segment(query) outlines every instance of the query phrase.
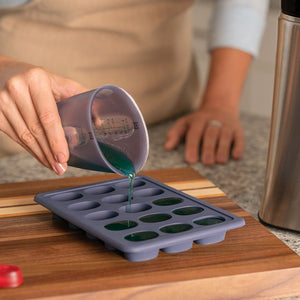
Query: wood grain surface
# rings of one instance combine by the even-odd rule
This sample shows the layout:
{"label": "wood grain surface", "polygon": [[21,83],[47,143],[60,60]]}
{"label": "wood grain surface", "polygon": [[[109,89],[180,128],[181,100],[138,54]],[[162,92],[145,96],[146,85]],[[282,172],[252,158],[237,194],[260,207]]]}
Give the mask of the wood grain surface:
{"label": "wood grain surface", "polygon": [[0,289],[0,299],[29,299],[40,298],[63,299],[152,299],[201,299],[270,299],[300,295],[300,257],[289,248],[263,226],[234,203],[218,188],[191,168],[147,171],[142,173],[244,218],[247,223],[244,227],[227,232],[224,242],[211,245],[194,245],[192,249],[181,253],[171,254],[160,252],[157,258],[143,262],[129,262],[116,252],[107,250],[100,241],[87,239],[83,232],[69,229],[64,222],[53,220],[48,211],[33,202],[33,197],[37,193],[106,180],[119,177],[113,174],[76,178],[68,178],[53,180],[4,184],[0,184],[0,263],[20,266],[25,281],[19,288]]}

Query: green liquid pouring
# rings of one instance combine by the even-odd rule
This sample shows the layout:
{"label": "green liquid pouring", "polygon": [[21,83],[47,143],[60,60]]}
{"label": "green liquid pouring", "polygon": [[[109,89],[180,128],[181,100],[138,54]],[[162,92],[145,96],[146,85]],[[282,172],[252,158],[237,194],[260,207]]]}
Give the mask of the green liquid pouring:
{"label": "green liquid pouring", "polygon": [[[133,163],[132,162],[124,153],[109,146],[105,144],[98,142],[98,144],[103,154],[109,163],[114,167],[120,171],[126,176],[129,178],[129,185],[128,202],[127,211],[130,212],[131,210],[131,203],[133,195],[133,188],[134,180],[136,175]],[[127,225],[130,226],[130,224]]]}

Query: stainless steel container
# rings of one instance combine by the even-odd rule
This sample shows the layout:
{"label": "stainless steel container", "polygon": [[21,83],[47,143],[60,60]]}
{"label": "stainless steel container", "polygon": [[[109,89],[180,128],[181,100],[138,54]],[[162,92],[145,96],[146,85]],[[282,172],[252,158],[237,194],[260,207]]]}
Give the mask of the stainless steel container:
{"label": "stainless steel container", "polygon": [[279,17],[278,28],[278,38],[276,63],[274,87],[273,108],[271,126],[264,196],[259,213],[259,218],[264,222],[279,227],[293,230],[300,231],[300,0],[294,0],[290,1],[282,1],[282,11]]}

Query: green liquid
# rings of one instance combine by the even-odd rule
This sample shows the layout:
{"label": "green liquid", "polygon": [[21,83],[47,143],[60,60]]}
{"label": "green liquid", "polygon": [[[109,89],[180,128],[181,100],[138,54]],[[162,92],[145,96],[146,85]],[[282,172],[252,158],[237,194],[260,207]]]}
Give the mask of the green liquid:
{"label": "green liquid", "polygon": [[129,177],[129,188],[128,201],[128,205],[126,210],[127,212],[131,212],[131,203],[133,196],[133,183],[134,185],[135,174],[131,174],[127,177]]}
{"label": "green liquid", "polygon": [[119,231],[123,230],[137,226],[137,223],[133,221],[127,220],[123,220],[125,221],[121,221],[112,223],[105,225],[105,228],[112,231]]}
{"label": "green liquid", "polygon": [[174,205],[182,202],[183,200],[180,198],[173,197],[169,197],[167,198],[163,198],[153,201],[154,204],[160,206],[165,206]]}
{"label": "green liquid", "polygon": [[193,228],[191,225],[187,224],[176,224],[172,225],[166,226],[160,229],[162,232],[169,233],[177,233],[189,230]]}
{"label": "green liquid", "polygon": [[128,201],[127,212],[131,212],[131,204],[133,193],[133,187],[135,176],[136,175],[132,161],[122,152],[111,147],[103,143],[98,142],[98,144],[103,154],[109,163],[114,167],[120,171],[126,176],[129,178],[129,186]]}
{"label": "green liquid", "polygon": [[171,218],[171,216],[167,214],[151,214],[153,215],[148,215],[140,218],[140,221],[147,223],[152,223],[161,222],[167,220]]}
{"label": "green liquid", "polygon": [[128,177],[133,176],[135,176],[135,172],[134,167],[132,162],[124,153],[109,146],[103,143],[98,142],[98,144],[103,154],[109,163],[114,167],[120,171],[126,176]]}
{"label": "green liquid", "polygon": [[178,209],[177,209],[173,211],[174,214],[179,215],[190,215],[199,213],[203,211],[204,210],[200,207],[186,207]]}
{"label": "green liquid", "polygon": [[193,222],[198,225],[207,226],[221,223],[225,221],[225,219],[221,218],[216,218],[210,217],[212,218],[207,218],[195,221]]}
{"label": "green liquid", "polygon": [[159,235],[155,232],[149,231],[143,231],[145,232],[141,232],[133,233],[129,235],[125,236],[126,241],[127,240],[136,242],[143,241],[147,240],[152,239],[158,236]]}

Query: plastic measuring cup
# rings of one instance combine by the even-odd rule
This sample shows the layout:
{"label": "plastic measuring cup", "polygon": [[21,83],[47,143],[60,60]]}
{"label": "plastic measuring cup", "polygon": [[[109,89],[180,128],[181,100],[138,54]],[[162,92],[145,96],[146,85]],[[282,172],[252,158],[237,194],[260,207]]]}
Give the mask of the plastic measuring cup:
{"label": "plastic measuring cup", "polygon": [[66,138],[68,142],[70,154],[68,164],[75,167],[106,172],[114,172],[118,174],[127,176],[132,173],[136,173],[140,171],[144,165],[147,159],[149,150],[149,142],[147,130],[144,120],[140,111],[134,100],[125,90],[113,85],[106,85],[97,89],[73,96],[57,103],[58,108]]}

